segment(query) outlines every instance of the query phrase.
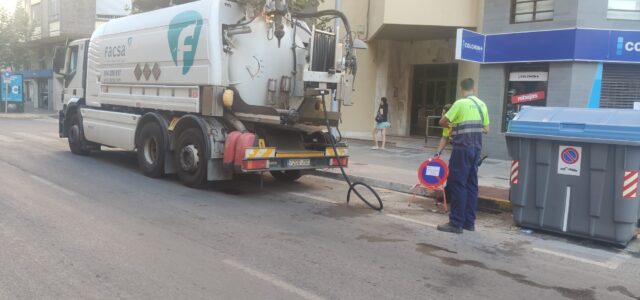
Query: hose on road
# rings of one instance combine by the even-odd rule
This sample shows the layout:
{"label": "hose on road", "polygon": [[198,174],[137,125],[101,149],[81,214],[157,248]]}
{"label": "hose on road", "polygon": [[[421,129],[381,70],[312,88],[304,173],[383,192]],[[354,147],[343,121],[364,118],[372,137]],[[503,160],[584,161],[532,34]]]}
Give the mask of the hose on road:
{"label": "hose on road", "polygon": [[[338,154],[335,137],[330,136],[330,141],[340,170],[343,177],[349,188],[346,199],[348,204],[350,201],[352,192],[362,201],[369,207],[380,212],[383,208],[383,203],[381,198],[378,194],[372,187],[365,183],[360,181],[352,182],[348,175],[346,173],[343,166]],[[367,200],[356,188],[358,186],[362,186],[372,192],[380,206],[376,206]],[[331,132],[331,128],[327,111],[326,103],[325,98],[325,94],[322,94],[322,103],[325,121],[328,132]]]}

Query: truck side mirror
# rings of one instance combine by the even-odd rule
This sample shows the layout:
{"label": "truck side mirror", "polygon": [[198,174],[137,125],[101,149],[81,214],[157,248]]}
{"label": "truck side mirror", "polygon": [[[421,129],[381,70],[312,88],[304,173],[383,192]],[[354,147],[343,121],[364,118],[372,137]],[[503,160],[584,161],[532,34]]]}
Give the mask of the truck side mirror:
{"label": "truck side mirror", "polygon": [[65,61],[67,49],[67,47],[63,47],[57,46],[55,49],[54,53],[53,64],[53,72],[59,75],[66,75],[65,72]]}

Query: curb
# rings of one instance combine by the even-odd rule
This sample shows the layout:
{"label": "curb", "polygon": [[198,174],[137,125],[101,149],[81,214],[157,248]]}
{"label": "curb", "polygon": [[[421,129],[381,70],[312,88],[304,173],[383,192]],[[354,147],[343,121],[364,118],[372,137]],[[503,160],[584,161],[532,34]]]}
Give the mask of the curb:
{"label": "curb", "polygon": [[[511,202],[507,199],[501,199],[498,197],[494,197],[482,194],[483,190],[494,188],[490,188],[480,187],[478,202],[478,208],[485,211],[512,212]],[[411,185],[375,179],[352,175],[348,175],[351,181],[357,181],[365,183],[373,187],[385,189],[408,194],[413,194],[412,190],[413,186]],[[310,173],[316,176],[339,180],[343,180],[342,174],[328,171],[316,170]],[[425,197],[433,198],[437,196],[437,192],[429,192],[425,190],[420,190],[415,194],[417,195]]]}

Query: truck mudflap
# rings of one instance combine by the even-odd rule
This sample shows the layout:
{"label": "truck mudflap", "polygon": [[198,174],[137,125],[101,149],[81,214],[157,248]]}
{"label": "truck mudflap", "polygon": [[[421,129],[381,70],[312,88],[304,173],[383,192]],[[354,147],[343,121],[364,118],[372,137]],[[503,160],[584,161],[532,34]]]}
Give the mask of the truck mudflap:
{"label": "truck mudflap", "polygon": [[240,172],[245,173],[272,171],[301,170],[306,170],[332,168],[337,168],[340,164],[344,167],[348,167],[349,152],[347,147],[337,147],[338,155],[336,156],[334,151],[331,147],[327,147],[324,151],[281,151],[276,148],[265,147],[263,148],[255,147],[253,148],[246,148],[244,158],[241,165]]}

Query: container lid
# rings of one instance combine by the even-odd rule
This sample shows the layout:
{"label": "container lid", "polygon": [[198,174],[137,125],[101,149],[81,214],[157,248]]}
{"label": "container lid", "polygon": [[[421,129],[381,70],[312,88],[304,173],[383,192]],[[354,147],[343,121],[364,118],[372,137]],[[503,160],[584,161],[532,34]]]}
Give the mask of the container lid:
{"label": "container lid", "polygon": [[640,110],[622,109],[598,109],[555,107],[539,107],[525,106],[509,124],[507,136],[536,137],[556,139],[560,138],[590,142],[604,142],[618,144],[640,144]]}

